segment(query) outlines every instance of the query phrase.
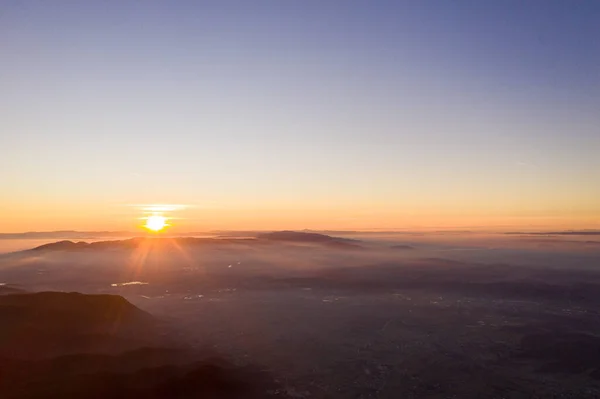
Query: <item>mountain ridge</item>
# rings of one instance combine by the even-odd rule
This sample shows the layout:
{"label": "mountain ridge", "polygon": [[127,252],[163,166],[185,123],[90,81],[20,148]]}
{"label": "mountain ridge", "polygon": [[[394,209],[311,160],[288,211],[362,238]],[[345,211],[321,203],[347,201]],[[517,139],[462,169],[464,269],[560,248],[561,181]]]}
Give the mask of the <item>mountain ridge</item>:
{"label": "mountain ridge", "polygon": [[113,240],[92,242],[64,240],[41,245],[25,251],[68,251],[91,250],[124,249],[134,249],[143,244],[156,244],[173,243],[184,246],[207,245],[246,244],[267,244],[280,242],[284,243],[313,244],[330,246],[342,249],[358,249],[362,248],[360,240],[339,237],[335,237],[323,234],[291,231],[279,231],[259,234],[255,237],[243,238],[238,238],[226,237],[222,238],[190,237],[136,237],[123,240]]}

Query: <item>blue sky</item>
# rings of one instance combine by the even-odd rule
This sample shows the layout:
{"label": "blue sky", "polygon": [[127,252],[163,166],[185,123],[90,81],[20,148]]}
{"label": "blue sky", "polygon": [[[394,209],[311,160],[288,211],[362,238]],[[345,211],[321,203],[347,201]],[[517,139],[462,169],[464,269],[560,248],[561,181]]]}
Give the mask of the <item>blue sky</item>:
{"label": "blue sky", "polygon": [[[145,203],[181,203],[212,210],[210,216],[197,212],[187,217],[203,226],[236,226],[232,214],[251,224],[280,219],[281,211],[305,215],[336,210],[340,219],[355,220],[355,214],[368,214],[357,225],[447,224],[500,222],[531,223],[531,218],[594,226],[600,221],[600,3],[593,1],[254,1],[97,1],[21,1],[5,4],[0,15],[0,113],[0,183],[4,187],[0,211],[10,230],[80,226],[124,226],[118,206]],[[326,217],[290,219],[284,227],[328,226]],[[260,220],[250,217],[260,209]]]}

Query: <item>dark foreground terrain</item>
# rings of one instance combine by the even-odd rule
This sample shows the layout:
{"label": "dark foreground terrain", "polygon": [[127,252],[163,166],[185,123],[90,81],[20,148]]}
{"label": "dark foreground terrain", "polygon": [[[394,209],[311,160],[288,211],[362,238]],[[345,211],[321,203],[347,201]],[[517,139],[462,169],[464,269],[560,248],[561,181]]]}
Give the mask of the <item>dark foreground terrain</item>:
{"label": "dark foreground terrain", "polygon": [[0,297],[0,322],[3,328],[0,334],[0,397],[5,398],[201,398],[261,398],[277,392],[277,387],[266,373],[250,366],[238,367],[222,359],[209,356],[210,351],[201,351],[188,347],[145,347],[144,345],[168,345],[156,320],[117,295],[87,295],[76,293],[44,292],[29,294],[11,294]]}
{"label": "dark foreground terrain", "polygon": [[578,240],[570,235],[481,237],[466,234],[430,236],[405,234],[391,237],[353,236],[338,238],[309,233],[283,232],[250,239],[138,239],[92,244],[63,242],[4,256],[0,261],[0,288],[7,294],[22,291],[81,291],[92,295],[45,293],[0,296],[0,323],[5,326],[0,347],[3,358],[0,391],[7,398],[46,397],[202,397],[235,398],[270,397],[309,398],[600,398],[600,248],[588,238]]}

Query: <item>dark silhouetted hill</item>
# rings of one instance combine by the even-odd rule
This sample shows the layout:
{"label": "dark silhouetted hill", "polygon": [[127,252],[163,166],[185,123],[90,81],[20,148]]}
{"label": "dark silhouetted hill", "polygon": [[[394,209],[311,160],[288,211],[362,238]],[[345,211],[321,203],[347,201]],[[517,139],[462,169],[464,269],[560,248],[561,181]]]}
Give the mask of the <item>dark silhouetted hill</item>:
{"label": "dark silhouetted hill", "polygon": [[77,293],[43,292],[42,293],[7,295],[0,298],[0,398],[7,399],[121,398],[125,399],[194,398],[266,398],[271,393],[280,391],[269,374],[254,367],[238,367],[216,357],[212,353],[180,348],[147,347],[147,343],[157,343],[150,340],[155,322],[153,318],[121,297],[113,295],[86,295]]}
{"label": "dark silhouetted hill", "polygon": [[82,241],[80,242],[75,242],[68,240],[63,240],[57,242],[45,244],[34,248],[31,250],[38,251],[54,250],[63,251],[74,250],[87,248],[90,245],[87,243]]}
{"label": "dark silhouetted hill", "polygon": [[140,246],[167,247],[174,245],[183,246],[222,245],[241,243],[255,242],[258,240],[252,239],[220,239],[204,238],[182,237],[178,238],[162,237],[155,238],[145,237],[130,238],[132,239],[120,240],[100,241],[89,243],[81,241],[77,242],[66,240],[45,244],[34,248],[29,251],[41,252],[46,251],[92,251],[115,250],[131,250],[139,248]]}
{"label": "dark silhouetted hill", "polygon": [[260,239],[276,241],[288,241],[299,242],[318,243],[322,243],[334,241],[354,241],[348,239],[340,238],[336,238],[324,234],[304,232],[288,231],[278,231],[276,232],[264,233],[257,236]]}
{"label": "dark silhouetted hill", "polygon": [[83,251],[106,250],[132,250],[146,245],[158,248],[167,248],[172,245],[185,247],[206,246],[247,245],[262,245],[274,243],[289,243],[316,244],[341,249],[358,249],[363,248],[358,240],[330,236],[322,234],[290,231],[280,231],[268,233],[259,234],[254,238],[207,238],[185,237],[139,237],[123,240],[100,241],[89,243],[81,241],[77,242],[66,240],[41,245],[30,250],[35,252],[54,251]]}
{"label": "dark silhouetted hill", "polygon": [[[187,398],[226,399],[243,398],[254,399],[271,397],[280,390],[268,374],[253,367],[237,367],[223,360],[212,358],[186,363],[182,361],[181,354],[165,349],[145,349],[140,351],[128,352],[117,356],[85,355],[62,357],[41,361],[18,361],[0,360],[0,396],[4,399],[99,399],[112,398],[135,399],[141,398],[148,399]],[[279,393],[278,398],[285,397]]]}
{"label": "dark silhouetted hill", "polygon": [[153,317],[133,305],[120,296],[112,295],[87,295],[76,293],[47,292],[25,294],[0,295],[0,357],[39,358],[77,352],[100,352],[113,353],[146,345],[158,341],[156,323]]}
{"label": "dark silhouetted hill", "polygon": [[260,240],[279,242],[304,243],[313,244],[321,244],[336,248],[345,249],[356,249],[363,248],[359,245],[360,241],[352,239],[336,237],[318,233],[290,231],[279,231],[260,234],[256,237]]}

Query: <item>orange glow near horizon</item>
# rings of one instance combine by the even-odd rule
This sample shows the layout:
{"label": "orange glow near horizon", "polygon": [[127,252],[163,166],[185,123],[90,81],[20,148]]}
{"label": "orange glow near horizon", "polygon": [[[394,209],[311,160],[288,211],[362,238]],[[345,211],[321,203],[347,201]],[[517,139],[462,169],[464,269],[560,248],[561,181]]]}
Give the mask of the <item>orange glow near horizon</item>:
{"label": "orange glow near horizon", "polygon": [[390,204],[311,204],[256,204],[244,203],[238,206],[226,202],[219,206],[179,205],[138,205],[66,202],[62,204],[46,203],[11,203],[6,207],[0,206],[0,233],[17,233],[31,231],[45,231],[70,230],[100,232],[105,231],[132,232],[141,229],[151,233],[163,233],[166,229],[171,234],[183,234],[215,230],[299,230],[303,229],[326,230],[415,230],[466,229],[508,231],[521,230],[600,229],[600,208],[592,204],[576,209],[565,209],[557,204],[556,208],[536,209],[531,205],[522,209],[509,203],[496,207],[486,203],[470,204],[468,209],[464,206],[451,206],[441,202],[437,207],[432,204],[418,206],[408,201],[394,206]]}

